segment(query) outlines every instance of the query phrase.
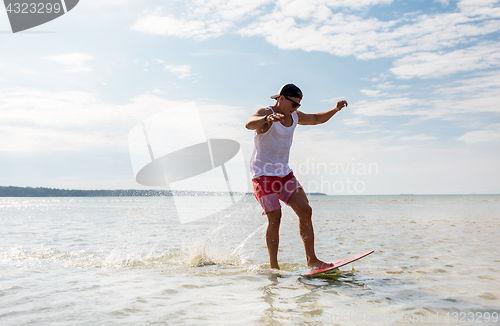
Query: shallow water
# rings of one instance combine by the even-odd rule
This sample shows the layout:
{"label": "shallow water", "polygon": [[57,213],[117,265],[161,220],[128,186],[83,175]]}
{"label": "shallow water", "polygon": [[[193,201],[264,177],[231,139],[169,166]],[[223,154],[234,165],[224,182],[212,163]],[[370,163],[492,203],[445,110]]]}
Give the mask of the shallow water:
{"label": "shallow water", "polygon": [[[310,324],[361,325],[423,324],[499,325],[500,301],[500,195],[471,195],[467,196],[310,196],[316,234],[317,255],[324,260],[335,261],[372,249],[376,253],[342,268],[339,274],[324,279],[300,277],[289,273],[278,274],[269,269],[264,236],[266,222],[254,198],[246,197],[233,207],[211,217],[180,225],[170,198],[153,197],[91,198],[0,198],[0,325],[35,324],[39,325],[96,324],[106,325],[165,324],[175,323],[224,325],[229,324],[253,325]],[[280,265],[285,272],[305,268],[305,257],[295,214],[285,207],[280,238]]]}

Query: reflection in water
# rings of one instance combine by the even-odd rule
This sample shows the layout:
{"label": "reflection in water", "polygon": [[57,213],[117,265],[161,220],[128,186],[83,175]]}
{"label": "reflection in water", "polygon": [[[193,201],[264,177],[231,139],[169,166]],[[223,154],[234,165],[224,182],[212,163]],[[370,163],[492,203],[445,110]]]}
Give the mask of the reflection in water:
{"label": "reflection in water", "polygon": [[[287,320],[294,322],[321,322],[324,317],[331,311],[332,295],[340,296],[338,289],[341,293],[346,288],[359,288],[367,294],[372,292],[361,279],[357,279],[355,275],[355,270],[345,272],[339,271],[333,273],[323,274],[319,277],[305,277],[293,275],[290,273],[274,273],[270,272],[268,276],[268,284],[261,288],[263,293],[262,299],[269,307],[264,310],[259,322],[260,324],[271,325],[276,325],[281,324],[280,321]],[[323,304],[321,299],[324,297],[326,299]],[[327,295],[328,299],[324,296]]]}

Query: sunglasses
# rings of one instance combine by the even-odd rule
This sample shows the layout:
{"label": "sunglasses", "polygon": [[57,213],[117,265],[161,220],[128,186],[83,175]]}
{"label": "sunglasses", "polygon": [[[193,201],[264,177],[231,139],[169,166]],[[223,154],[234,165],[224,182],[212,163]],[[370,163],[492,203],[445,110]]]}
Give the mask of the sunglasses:
{"label": "sunglasses", "polygon": [[302,104],[298,103],[286,96],[284,96],[285,98],[293,103],[293,107],[296,108],[300,107],[301,105]]}

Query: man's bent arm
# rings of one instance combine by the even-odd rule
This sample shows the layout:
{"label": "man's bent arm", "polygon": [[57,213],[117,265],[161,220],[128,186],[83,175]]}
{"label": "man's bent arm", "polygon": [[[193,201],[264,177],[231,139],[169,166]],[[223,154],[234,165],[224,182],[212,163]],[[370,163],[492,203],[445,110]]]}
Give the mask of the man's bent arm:
{"label": "man's bent arm", "polygon": [[245,125],[246,128],[250,130],[256,130],[262,127],[268,123],[276,122],[279,121],[283,121],[284,114],[274,112],[270,109],[266,108],[261,108],[253,115],[249,119]]}
{"label": "man's bent arm", "polygon": [[246,121],[245,127],[250,130],[255,130],[261,127],[266,123],[267,123],[266,118],[268,114],[268,110],[267,110],[263,108],[258,110],[255,114],[251,116],[247,122]]}
{"label": "man's bent arm", "polygon": [[307,114],[297,110],[297,112],[299,119],[298,124],[303,125],[315,125],[324,123],[328,121],[332,116],[343,108],[347,106],[347,101],[343,100],[337,103],[336,107],[330,110],[324,112],[313,114]]}

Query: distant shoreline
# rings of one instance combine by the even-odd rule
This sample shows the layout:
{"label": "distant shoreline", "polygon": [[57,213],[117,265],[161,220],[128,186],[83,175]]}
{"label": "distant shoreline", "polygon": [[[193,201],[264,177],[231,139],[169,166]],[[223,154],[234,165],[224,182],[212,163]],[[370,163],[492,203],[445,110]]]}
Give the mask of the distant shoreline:
{"label": "distant shoreline", "polygon": [[[227,192],[192,191],[153,190],[136,190],[132,189],[120,190],[78,190],[62,189],[38,187],[21,187],[7,186],[9,187],[0,186],[0,197],[121,197],[132,196],[139,197],[170,196],[216,196],[227,195]],[[251,196],[254,193],[235,193],[232,194]],[[308,193],[308,195],[327,195],[323,193]]]}
{"label": "distant shoreline", "polygon": [[[132,189],[116,190],[78,190],[37,187],[16,187],[10,186],[8,187],[0,187],[0,197],[123,197],[128,196],[147,197],[162,196],[189,196],[198,195],[215,196],[227,194],[228,193],[212,192],[186,191],[158,190],[136,190]],[[237,195],[242,193],[233,193]]]}
{"label": "distant shoreline", "polygon": [[[0,186],[0,197],[132,197],[147,197],[170,196],[223,196],[229,194],[226,192],[192,191],[180,191],[164,190],[142,189],[104,190],[89,190],[63,189],[39,187],[30,187]],[[402,197],[413,196],[451,196],[500,195],[500,194],[479,194],[475,193],[459,194],[423,194],[401,193],[399,194],[337,194],[332,196],[398,196]],[[305,193],[309,196],[328,196],[328,194],[316,192]],[[232,192],[236,195],[253,196],[253,193]]]}

